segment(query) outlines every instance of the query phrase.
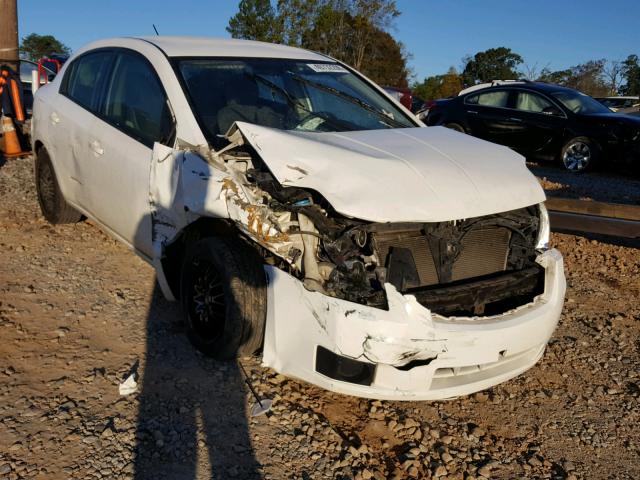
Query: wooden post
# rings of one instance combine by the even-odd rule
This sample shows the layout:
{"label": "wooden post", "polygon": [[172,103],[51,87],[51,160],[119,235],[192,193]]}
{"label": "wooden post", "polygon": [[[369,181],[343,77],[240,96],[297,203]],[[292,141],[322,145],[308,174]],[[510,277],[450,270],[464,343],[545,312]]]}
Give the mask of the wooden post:
{"label": "wooden post", "polygon": [[18,72],[19,49],[17,5],[17,0],[0,0],[0,63],[9,65]]}

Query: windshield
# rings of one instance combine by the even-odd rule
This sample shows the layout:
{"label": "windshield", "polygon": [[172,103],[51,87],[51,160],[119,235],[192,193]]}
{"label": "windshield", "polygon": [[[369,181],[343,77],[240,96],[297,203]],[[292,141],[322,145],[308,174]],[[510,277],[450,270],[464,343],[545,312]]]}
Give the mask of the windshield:
{"label": "windshield", "polygon": [[611,111],[601,103],[587,95],[577,91],[563,91],[550,94],[558,100],[568,109],[574,113],[582,114],[605,113],[610,113]]}
{"label": "windshield", "polygon": [[236,120],[279,129],[318,132],[327,132],[416,127],[396,105],[339,64],[283,59],[209,59],[183,59],[177,61],[177,66],[192,102],[192,106],[210,142],[216,147],[224,145],[227,141],[222,137]]}

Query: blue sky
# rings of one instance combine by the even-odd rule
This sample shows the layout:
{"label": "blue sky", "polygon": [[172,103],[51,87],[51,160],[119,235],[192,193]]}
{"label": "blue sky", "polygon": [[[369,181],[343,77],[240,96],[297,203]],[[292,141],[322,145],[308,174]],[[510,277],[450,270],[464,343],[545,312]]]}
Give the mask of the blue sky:
{"label": "blue sky", "polygon": [[[397,19],[392,34],[404,43],[412,56],[410,64],[419,80],[426,76],[445,72],[450,66],[460,67],[462,56],[497,46],[507,46],[522,55],[528,64],[559,69],[597,58],[622,59],[632,53],[640,54],[640,0],[474,0],[396,0],[402,15]],[[33,32],[53,35],[74,49],[93,40],[112,36],[153,35],[152,23],[156,24],[161,34],[184,35],[228,36],[225,27],[237,8],[237,1],[229,0],[46,0],[19,0],[19,31],[21,37]]]}

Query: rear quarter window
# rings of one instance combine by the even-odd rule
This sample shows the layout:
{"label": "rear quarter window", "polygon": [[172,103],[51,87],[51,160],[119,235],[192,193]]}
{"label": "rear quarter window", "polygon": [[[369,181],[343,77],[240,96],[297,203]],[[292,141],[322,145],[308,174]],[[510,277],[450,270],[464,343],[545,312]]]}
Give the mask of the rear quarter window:
{"label": "rear quarter window", "polygon": [[475,105],[485,106],[492,107],[505,108],[508,106],[509,92],[507,91],[491,91],[493,92],[488,92],[471,95],[465,98],[465,103]]}

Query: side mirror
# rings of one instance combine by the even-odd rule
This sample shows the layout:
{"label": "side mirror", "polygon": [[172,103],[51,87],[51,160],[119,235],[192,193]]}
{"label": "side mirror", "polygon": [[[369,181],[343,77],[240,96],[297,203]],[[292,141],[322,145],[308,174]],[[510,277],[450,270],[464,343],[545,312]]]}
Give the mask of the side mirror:
{"label": "side mirror", "polygon": [[559,108],[558,108],[554,106],[548,106],[542,110],[542,113],[547,115],[556,116],[562,116],[562,113]]}

